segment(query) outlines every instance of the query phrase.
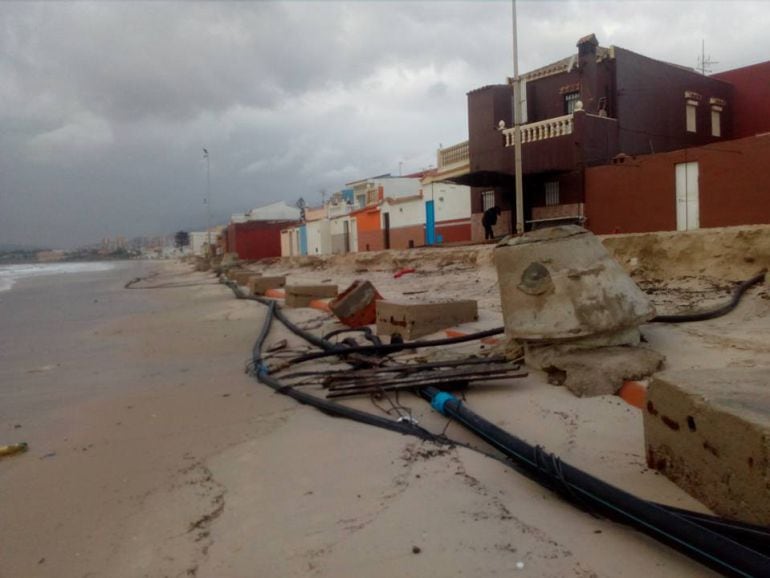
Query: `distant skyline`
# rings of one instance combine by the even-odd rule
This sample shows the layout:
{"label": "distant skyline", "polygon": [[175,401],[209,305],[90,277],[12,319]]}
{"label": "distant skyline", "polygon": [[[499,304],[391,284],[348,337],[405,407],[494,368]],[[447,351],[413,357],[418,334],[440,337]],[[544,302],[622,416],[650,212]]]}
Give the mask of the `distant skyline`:
{"label": "distant skyline", "polygon": [[[2,2],[0,21],[0,244],[70,247],[110,237],[151,236],[206,228],[206,166],[202,148],[209,150],[211,167],[211,208],[215,223],[225,222],[229,215],[275,201],[321,203],[320,191],[333,192],[352,180],[389,172],[409,174],[435,164],[435,149],[467,139],[466,93],[480,85],[502,83],[512,73],[511,1],[467,2],[27,2]],[[714,73],[770,59],[770,3],[734,1],[634,2],[518,1],[520,71],[525,72],[574,53],[577,39],[594,32],[602,46],[616,45],[653,58],[697,68],[703,40]]]}

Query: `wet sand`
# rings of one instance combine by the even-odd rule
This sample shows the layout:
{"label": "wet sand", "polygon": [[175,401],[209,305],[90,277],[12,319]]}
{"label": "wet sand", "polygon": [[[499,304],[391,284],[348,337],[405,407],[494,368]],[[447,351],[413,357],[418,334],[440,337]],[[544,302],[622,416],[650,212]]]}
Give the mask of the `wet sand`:
{"label": "wet sand", "polygon": [[[3,361],[0,373],[0,433],[3,443],[25,440],[30,444],[30,452],[0,461],[0,500],[2,505],[0,576],[155,576],[185,574],[206,542],[188,529],[213,511],[204,461],[214,453],[249,438],[253,425],[266,414],[290,405],[287,400],[277,399],[267,409],[254,397],[259,391],[242,371],[259,311],[231,300],[227,291],[207,278],[193,281],[202,284],[154,291],[125,290],[125,281],[166,265],[139,263],[104,273],[36,278],[19,282],[13,290],[0,295]],[[194,491],[170,498],[161,505],[167,522],[140,536],[131,529],[154,497],[186,485]],[[148,558],[136,544],[146,537],[155,549],[178,533],[184,546],[164,548]],[[228,323],[227,318],[238,317],[242,308],[247,310],[238,323]],[[174,571],[164,568],[169,559]]]}
{"label": "wet sand", "polygon": [[[636,532],[581,512],[493,459],[464,448],[440,448],[410,438],[324,415],[259,385],[243,371],[264,312],[257,303],[238,301],[210,275],[190,272],[186,265],[146,263],[100,274],[27,280],[0,296],[2,363],[0,374],[0,443],[28,440],[30,452],[0,461],[0,499],[2,503],[0,577],[158,576],[239,577],[328,576],[705,576],[706,569]],[[580,400],[562,388],[544,387],[541,376],[532,375],[502,394],[499,388],[479,389],[468,400],[478,411],[532,442],[544,444],[567,460],[645,497],[684,507],[703,508],[644,464],[640,414],[612,396]],[[418,399],[403,399],[426,428],[439,432],[447,424]],[[127,280],[156,269],[164,273],[149,283],[165,285],[156,289],[122,289]],[[469,440],[456,426],[448,426],[448,435]],[[319,313],[307,310],[291,314],[310,319]],[[358,406],[376,411],[367,400]],[[273,339],[287,336],[276,328]]]}

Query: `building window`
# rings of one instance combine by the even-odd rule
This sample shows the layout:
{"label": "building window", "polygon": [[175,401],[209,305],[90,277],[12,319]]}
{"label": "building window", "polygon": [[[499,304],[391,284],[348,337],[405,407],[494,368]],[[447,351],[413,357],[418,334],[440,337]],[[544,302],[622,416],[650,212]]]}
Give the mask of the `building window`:
{"label": "building window", "polygon": [[687,101],[686,108],[686,128],[687,132],[697,132],[696,114],[697,112],[697,102],[691,101]]}
{"label": "building window", "polygon": [[553,181],[551,182],[545,182],[545,200],[546,206],[551,206],[560,204],[559,195],[559,181]]}
{"label": "building window", "polygon": [[495,206],[495,194],[493,190],[488,191],[481,192],[482,200],[482,211],[485,211]]}
{"label": "building window", "polygon": [[565,114],[573,114],[576,107],[576,103],[580,100],[580,92],[572,92],[564,95],[564,104]]}
{"label": "building window", "polygon": [[697,108],[702,98],[701,94],[691,91],[685,91],[684,95],[686,106],[686,131],[694,133],[697,132]]}
{"label": "building window", "polygon": [[717,137],[721,137],[721,114],[722,108],[718,106],[712,106],[711,111],[711,132],[712,136]]}

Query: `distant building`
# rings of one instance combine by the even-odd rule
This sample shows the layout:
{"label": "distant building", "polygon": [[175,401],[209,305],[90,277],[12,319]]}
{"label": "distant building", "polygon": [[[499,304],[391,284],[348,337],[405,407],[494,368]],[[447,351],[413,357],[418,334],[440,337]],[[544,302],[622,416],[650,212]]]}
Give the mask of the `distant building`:
{"label": "distant building", "polygon": [[206,252],[206,246],[210,238],[212,245],[217,245],[217,239],[222,233],[224,227],[219,226],[211,228],[210,235],[208,231],[199,231],[189,232],[190,252],[195,255],[201,256],[205,256]]}
{"label": "distant building", "polygon": [[[463,151],[458,155],[460,162],[445,154],[445,149],[438,151],[438,168],[425,174],[422,179],[420,193],[424,200],[425,245],[468,242],[472,240],[471,199],[469,187],[452,183],[449,179],[458,170],[463,171],[462,163]],[[465,143],[465,157],[467,162],[467,142]]]}
{"label": "distant building", "polygon": [[231,223],[242,223],[250,221],[298,221],[300,218],[300,208],[288,205],[285,201],[280,201],[252,209],[244,213],[239,213],[231,215]]}
{"label": "distant building", "polygon": [[230,223],[223,234],[221,250],[226,253],[236,253],[240,259],[253,260],[270,257],[280,257],[282,253],[281,230],[299,222],[300,212],[298,208],[289,206],[284,202],[279,202],[250,210],[246,213],[233,215]]}

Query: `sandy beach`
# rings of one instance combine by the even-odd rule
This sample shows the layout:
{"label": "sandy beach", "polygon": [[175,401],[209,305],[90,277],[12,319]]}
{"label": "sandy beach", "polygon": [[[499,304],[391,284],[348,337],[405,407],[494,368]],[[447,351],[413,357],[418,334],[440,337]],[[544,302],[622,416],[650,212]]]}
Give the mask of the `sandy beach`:
{"label": "sandy beach", "polygon": [[[125,263],[109,271],[25,280],[0,295],[2,365],[0,369],[0,443],[29,442],[29,452],[0,461],[0,497],[3,515],[0,527],[0,577],[113,577],[448,576],[706,576],[709,570],[633,530],[581,512],[500,462],[468,448],[440,446],[321,414],[261,385],[243,371],[265,312],[258,303],[237,300],[211,273],[195,273],[186,263]],[[466,403],[502,427],[639,496],[703,512],[704,507],[645,464],[641,413],[614,395],[579,399],[563,388],[546,385],[543,374],[534,371],[526,378],[469,391]],[[666,353],[668,367],[769,365],[767,288],[752,291],[732,316],[693,326],[644,328],[651,345]],[[499,322],[494,271],[482,248],[475,257],[442,262],[416,252],[426,274],[393,280],[394,262],[377,266],[352,259],[321,264],[282,261],[255,268],[313,280],[333,278],[342,285],[365,274],[384,292],[467,293],[471,285],[483,311],[479,325]],[[399,400],[426,429],[489,450],[410,393]],[[289,312],[294,320],[316,325],[331,323],[325,313],[304,309]],[[367,398],[349,402],[366,411],[379,412]],[[123,289],[129,278],[151,276],[133,289]],[[270,337],[299,342],[278,326]],[[681,287],[699,283],[681,274]]]}

